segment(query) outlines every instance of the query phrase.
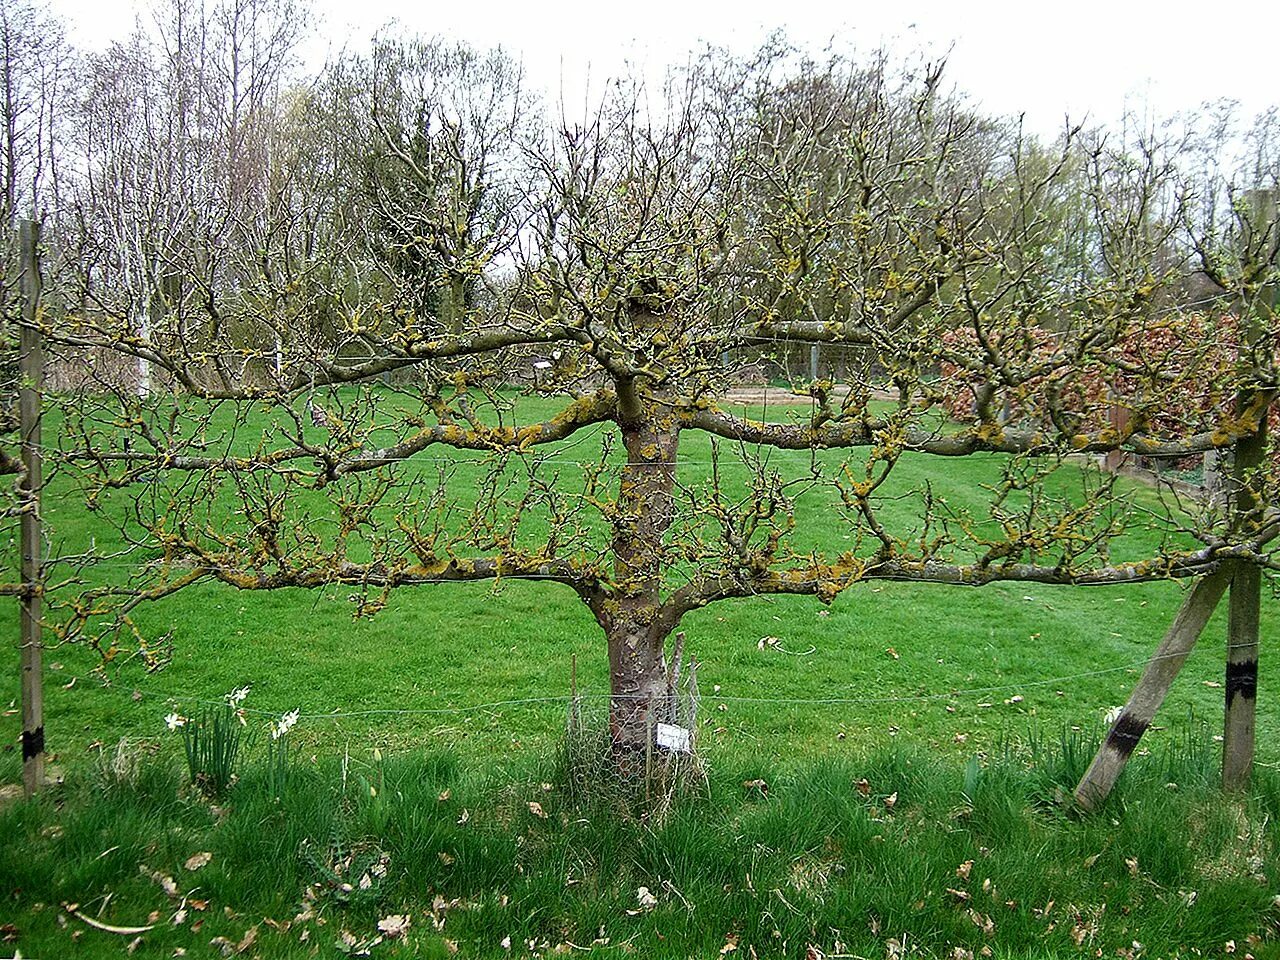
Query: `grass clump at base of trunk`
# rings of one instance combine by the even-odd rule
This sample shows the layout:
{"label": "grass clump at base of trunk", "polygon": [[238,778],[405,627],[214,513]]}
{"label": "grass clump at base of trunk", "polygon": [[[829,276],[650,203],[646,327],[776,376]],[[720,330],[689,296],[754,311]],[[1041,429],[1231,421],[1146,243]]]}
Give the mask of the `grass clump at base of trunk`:
{"label": "grass clump at base of trunk", "polygon": [[[1227,797],[1218,792],[1207,736],[1188,737],[1136,762],[1100,812],[1083,816],[1062,803],[1091,754],[1089,737],[1070,732],[1006,739],[988,755],[964,763],[935,754],[885,747],[857,759],[711,759],[706,787],[668,801],[661,814],[571,793],[554,757],[497,770],[464,763],[451,753],[327,758],[293,764],[283,790],[266,762],[247,763],[239,782],[215,803],[183,781],[176,758],[165,755],[74,770],[60,791],[0,809],[0,919],[27,957],[141,956],[329,956],[340,954],[394,957],[592,955],[662,957],[804,957],[811,946],[826,955],[963,957],[972,956],[1276,957],[1280,858],[1270,826],[1280,814],[1280,776],[1262,767],[1249,794]],[[95,928],[85,917],[104,925],[152,929],[127,935]]]}

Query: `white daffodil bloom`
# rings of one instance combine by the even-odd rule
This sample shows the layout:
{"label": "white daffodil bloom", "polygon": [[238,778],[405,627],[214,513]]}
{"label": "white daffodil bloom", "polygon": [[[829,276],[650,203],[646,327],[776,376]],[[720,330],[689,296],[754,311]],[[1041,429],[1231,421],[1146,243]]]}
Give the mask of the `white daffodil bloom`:
{"label": "white daffodil bloom", "polygon": [[272,739],[278,739],[288,733],[298,720],[300,715],[300,710],[296,709],[283,714],[279,722],[272,725]]}
{"label": "white daffodil bloom", "polygon": [[175,712],[165,716],[165,723],[170,731],[176,730],[186,724],[186,719]]}
{"label": "white daffodil bloom", "polygon": [[247,685],[243,687],[235,689],[227,695],[227,699],[230,706],[237,707],[247,698],[251,687]]}

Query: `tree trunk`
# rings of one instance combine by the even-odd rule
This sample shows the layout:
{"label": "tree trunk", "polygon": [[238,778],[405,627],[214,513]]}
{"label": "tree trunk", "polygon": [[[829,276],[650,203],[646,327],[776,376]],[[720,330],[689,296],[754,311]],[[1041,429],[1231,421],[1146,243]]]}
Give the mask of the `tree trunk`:
{"label": "tree trunk", "polygon": [[667,695],[666,666],[663,654],[663,638],[655,638],[650,627],[636,623],[621,625],[608,635],[611,695],[610,716],[610,731],[614,752],[621,762],[638,773],[655,724],[666,719],[663,710]]}
{"label": "tree trunk", "polygon": [[655,723],[664,716],[650,716],[651,710],[665,703],[666,671],[664,644],[669,627],[659,622],[664,555],[664,537],[673,517],[673,495],[679,434],[673,410],[660,392],[640,397],[633,383],[619,382],[620,427],[627,456],[620,483],[613,535],[615,594],[597,613],[608,640],[611,688],[610,727],[615,753],[624,769],[634,760],[642,762]]}
{"label": "tree trunk", "polygon": [[651,704],[661,703],[665,693],[666,669],[663,650],[667,629],[658,623],[663,565],[663,538],[671,521],[678,435],[670,409],[645,402],[645,416],[638,422],[623,424],[622,433],[628,460],[622,472],[614,534],[615,580],[619,594],[609,605],[605,626],[609,651],[611,688],[610,727],[616,752],[625,755],[645,751],[654,720],[649,716]]}

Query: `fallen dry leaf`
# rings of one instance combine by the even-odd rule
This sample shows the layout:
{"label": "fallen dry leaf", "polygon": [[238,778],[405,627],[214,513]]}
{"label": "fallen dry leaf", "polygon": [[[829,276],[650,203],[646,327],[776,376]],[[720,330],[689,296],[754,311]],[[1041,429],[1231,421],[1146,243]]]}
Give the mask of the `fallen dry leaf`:
{"label": "fallen dry leaf", "polygon": [[538,801],[528,801],[528,809],[531,814],[541,819],[547,820],[548,816]]}
{"label": "fallen dry leaf", "polygon": [[159,884],[166,895],[170,897],[178,897],[178,888],[176,882],[171,876],[163,874],[157,871],[151,874],[152,879]]}
{"label": "fallen dry leaf", "polygon": [[377,926],[378,930],[390,938],[395,938],[403,936],[410,926],[410,915],[389,915],[379,920]]}
{"label": "fallen dry leaf", "polygon": [[256,940],[258,935],[258,926],[255,925],[247,930],[240,941],[236,946],[235,951],[238,954],[242,954],[252,947]]}
{"label": "fallen dry leaf", "polygon": [[206,850],[195,854],[186,860],[184,864],[185,869],[189,871],[196,871],[207,865],[212,860],[212,854]]}
{"label": "fallen dry leaf", "polygon": [[974,862],[973,860],[967,860],[956,869],[956,875],[961,879],[967,880],[969,878]]}
{"label": "fallen dry leaf", "polygon": [[860,794],[865,797],[870,795],[871,789],[869,782],[865,777],[855,781],[855,786]]}

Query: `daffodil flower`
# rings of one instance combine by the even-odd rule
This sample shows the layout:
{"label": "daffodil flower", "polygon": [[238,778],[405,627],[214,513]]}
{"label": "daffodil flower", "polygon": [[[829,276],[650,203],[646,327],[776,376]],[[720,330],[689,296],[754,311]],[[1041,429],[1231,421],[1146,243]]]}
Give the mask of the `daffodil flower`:
{"label": "daffodil flower", "polygon": [[247,698],[251,687],[247,685],[236,689],[227,694],[227,699],[230,706],[237,707]]}
{"label": "daffodil flower", "polygon": [[296,709],[283,714],[278,723],[273,723],[271,727],[271,734],[273,739],[278,739],[288,733],[298,720],[300,715],[300,710]]}

